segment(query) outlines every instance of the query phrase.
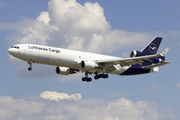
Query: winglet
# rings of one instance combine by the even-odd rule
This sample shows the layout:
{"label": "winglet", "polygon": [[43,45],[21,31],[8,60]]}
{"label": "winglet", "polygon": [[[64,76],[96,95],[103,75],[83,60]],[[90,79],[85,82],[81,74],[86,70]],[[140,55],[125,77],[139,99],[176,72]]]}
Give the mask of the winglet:
{"label": "winglet", "polygon": [[161,54],[162,56],[166,55],[169,49],[170,48],[166,48]]}

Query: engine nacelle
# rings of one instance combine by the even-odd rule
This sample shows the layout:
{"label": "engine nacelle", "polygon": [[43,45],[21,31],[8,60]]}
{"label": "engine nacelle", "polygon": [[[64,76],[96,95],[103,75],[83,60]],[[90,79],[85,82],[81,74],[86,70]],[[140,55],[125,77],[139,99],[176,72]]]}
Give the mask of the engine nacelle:
{"label": "engine nacelle", "polygon": [[59,74],[63,75],[67,75],[71,74],[76,73],[74,70],[70,69],[71,68],[57,66],[56,69],[56,73]]}
{"label": "engine nacelle", "polygon": [[161,58],[157,57],[153,58],[151,58],[152,62],[152,63],[157,64],[158,63],[162,63],[163,61]]}
{"label": "engine nacelle", "polygon": [[131,50],[130,57],[134,57],[143,56],[146,54],[143,54],[143,53],[139,51],[133,50],[132,52]]}
{"label": "engine nacelle", "polygon": [[98,64],[92,61],[82,61],[81,64],[81,68],[88,70],[97,69],[98,68]]}

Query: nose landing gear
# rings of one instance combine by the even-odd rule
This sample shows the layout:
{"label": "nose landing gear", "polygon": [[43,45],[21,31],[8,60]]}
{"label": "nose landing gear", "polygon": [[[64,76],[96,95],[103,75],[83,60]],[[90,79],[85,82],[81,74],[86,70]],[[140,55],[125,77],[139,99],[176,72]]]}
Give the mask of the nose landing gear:
{"label": "nose landing gear", "polygon": [[30,67],[28,69],[30,72],[32,69],[32,62],[28,62],[28,63]]}

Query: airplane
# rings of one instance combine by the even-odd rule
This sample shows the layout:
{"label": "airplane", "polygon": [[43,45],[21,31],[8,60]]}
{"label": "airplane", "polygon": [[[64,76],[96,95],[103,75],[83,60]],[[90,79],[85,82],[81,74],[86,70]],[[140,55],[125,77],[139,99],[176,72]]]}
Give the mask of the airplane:
{"label": "airplane", "polygon": [[28,62],[29,66],[28,70],[31,71],[32,69],[32,63],[34,63],[50,65],[56,66],[55,70],[57,74],[64,75],[74,74],[81,71],[83,73],[85,73],[85,77],[82,78],[83,83],[84,81],[88,82],[92,81],[92,78],[87,76],[94,74],[94,79],[96,80],[100,78],[107,78],[110,76],[107,74],[112,74],[124,76],[125,75],[133,75],[144,74],[148,73],[157,72],[159,67],[163,65],[171,63],[172,62],[165,62],[165,56],[169,49],[170,48],[166,48],[161,54],[156,54],[156,53],[163,38],[161,37],[156,37],[141,51],[133,50],[130,54],[130,58],[122,58],[118,57],[99,54],[92,53],[73,50],[53,47],[33,44],[20,44],[14,45],[10,48],[8,49],[8,53],[13,56],[17,58]]}

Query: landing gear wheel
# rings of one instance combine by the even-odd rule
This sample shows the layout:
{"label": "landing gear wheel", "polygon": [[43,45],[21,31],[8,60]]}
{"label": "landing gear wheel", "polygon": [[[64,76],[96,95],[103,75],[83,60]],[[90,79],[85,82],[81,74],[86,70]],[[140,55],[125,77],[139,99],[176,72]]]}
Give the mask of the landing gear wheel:
{"label": "landing gear wheel", "polygon": [[92,80],[92,78],[88,77],[90,78],[87,77],[83,77],[82,80],[83,82],[87,81],[85,82],[91,82]]}
{"label": "landing gear wheel", "polygon": [[86,81],[86,77],[83,77],[82,80],[84,83]]}
{"label": "landing gear wheel", "polygon": [[98,76],[99,78],[103,78],[104,74],[99,74]]}
{"label": "landing gear wheel", "polygon": [[106,78],[108,78],[108,74],[104,74],[103,76],[104,80]]}
{"label": "landing gear wheel", "polygon": [[91,82],[92,80],[92,78],[87,78],[87,82]]}
{"label": "landing gear wheel", "polygon": [[99,78],[99,76],[97,75],[93,77],[95,78],[93,79],[98,80]]}
{"label": "landing gear wheel", "polygon": [[29,67],[28,70],[31,71],[32,69],[32,67]]}
{"label": "landing gear wheel", "polygon": [[105,79],[109,77],[108,74],[97,74],[99,75],[95,75],[94,78],[96,80],[100,78],[101,78]]}

